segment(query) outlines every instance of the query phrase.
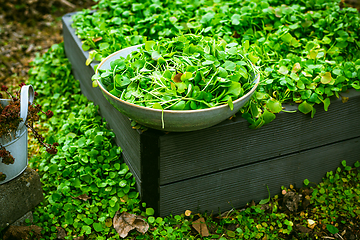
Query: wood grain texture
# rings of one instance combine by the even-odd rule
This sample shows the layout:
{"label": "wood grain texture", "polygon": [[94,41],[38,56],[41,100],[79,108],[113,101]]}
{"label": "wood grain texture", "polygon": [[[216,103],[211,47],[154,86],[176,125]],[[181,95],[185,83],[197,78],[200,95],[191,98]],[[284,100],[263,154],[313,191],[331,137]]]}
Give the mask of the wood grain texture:
{"label": "wood grain texture", "polygon": [[223,212],[232,208],[242,208],[249,202],[253,200],[257,202],[268,197],[266,185],[268,185],[271,195],[280,194],[280,186],[288,186],[293,183],[296,187],[302,187],[303,180],[307,178],[309,181],[319,183],[327,171],[333,171],[341,165],[341,160],[346,159],[348,165],[352,166],[356,161],[360,160],[360,137],[357,138],[333,144],[272,159],[257,163],[215,173],[200,177],[165,185],[160,187],[160,215],[165,216],[171,214],[178,214],[182,213],[186,210],[190,210],[196,212],[212,211],[216,213]]}
{"label": "wood grain texture", "polygon": [[352,92],[348,102],[342,103],[340,99],[332,101],[329,111],[325,112],[322,105],[316,106],[317,112],[314,118],[299,112],[293,113],[279,113],[273,122],[256,130],[249,129],[247,121],[240,117],[232,121],[228,120],[225,124],[199,131],[189,133],[169,134],[160,137],[160,163],[161,167],[160,176],[160,185],[219,171],[268,159],[333,143],[360,136],[360,92]]}

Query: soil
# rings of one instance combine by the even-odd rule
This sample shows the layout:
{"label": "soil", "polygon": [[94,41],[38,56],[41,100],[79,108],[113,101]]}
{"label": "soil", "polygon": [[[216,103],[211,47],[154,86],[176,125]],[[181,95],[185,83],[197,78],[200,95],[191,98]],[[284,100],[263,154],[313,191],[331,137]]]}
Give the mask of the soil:
{"label": "soil", "polygon": [[30,67],[29,64],[37,54],[41,54],[47,51],[52,45],[63,41],[62,32],[61,16],[67,13],[72,12],[91,7],[95,2],[88,0],[0,0],[0,85],[15,86],[21,82],[25,82],[27,78],[27,73]]}

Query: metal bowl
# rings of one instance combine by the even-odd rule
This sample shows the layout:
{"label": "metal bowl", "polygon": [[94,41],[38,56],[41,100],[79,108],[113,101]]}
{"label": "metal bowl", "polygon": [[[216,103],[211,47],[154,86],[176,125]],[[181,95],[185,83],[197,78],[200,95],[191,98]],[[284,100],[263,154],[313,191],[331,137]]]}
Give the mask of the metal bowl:
{"label": "metal bowl", "polygon": [[[139,106],[120,99],[109,93],[99,80],[98,84],[107,100],[119,111],[130,118],[143,125],[158,130],[174,132],[182,132],[199,130],[210,127],[219,123],[232,116],[238,112],[240,108],[248,102],[255,91],[259,83],[260,75],[256,73],[254,80],[255,85],[253,87],[249,92],[240,98],[233,101],[233,110],[226,104],[211,108],[196,110],[162,110]],[[127,58],[126,56],[137,50],[141,45],[129,47],[118,51],[105,58],[98,66],[96,73],[98,73],[98,69],[110,69],[110,63],[115,60],[121,57]]]}

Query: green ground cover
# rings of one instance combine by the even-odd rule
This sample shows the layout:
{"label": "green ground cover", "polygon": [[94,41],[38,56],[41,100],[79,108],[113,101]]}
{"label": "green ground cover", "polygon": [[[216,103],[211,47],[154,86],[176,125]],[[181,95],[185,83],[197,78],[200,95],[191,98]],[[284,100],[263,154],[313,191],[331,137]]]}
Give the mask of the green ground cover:
{"label": "green ground cover", "polygon": [[[134,230],[129,233],[128,239],[319,239],[324,237],[350,239],[360,238],[359,226],[360,206],[360,183],[359,161],[353,166],[347,166],[344,159],[339,159],[339,168],[327,174],[320,184],[314,184],[305,179],[304,186],[283,186],[281,195],[262,200],[259,204],[251,203],[241,209],[233,209],[225,213],[209,213],[199,214],[195,212],[161,218],[153,215],[153,209],[139,200],[139,195],[135,188],[135,180],[121,157],[121,150],[113,141],[114,135],[100,116],[97,107],[80,93],[79,83],[71,73],[71,66],[64,53],[63,44],[53,45],[45,55],[37,57],[33,62],[29,81],[40,95],[37,99],[45,111],[51,108],[55,116],[42,126],[50,129],[45,133],[48,142],[60,142],[58,155],[48,155],[43,148],[30,159],[30,166],[40,173],[45,199],[34,211],[34,224],[43,228],[43,239],[56,239],[60,228],[65,230],[68,240],[83,236],[87,239],[120,239],[112,223],[117,211],[133,213],[143,217],[150,226],[145,235]],[[273,120],[284,102],[298,102],[300,112],[315,114],[313,104],[323,104],[326,111],[329,106],[329,96],[341,97],[341,92],[351,88],[359,88],[359,14],[355,9],[339,7],[339,1],[274,1],[172,1],[166,2],[152,1],[118,1],[100,0],[96,6],[97,12],[91,15],[88,9],[74,18],[78,34],[84,41],[83,50],[92,49],[90,61],[94,58],[99,60],[116,50],[152,39],[172,37],[182,32],[201,33],[205,35],[217,35],[229,42],[236,42],[248,50],[246,57],[261,68],[263,81],[256,96],[242,112],[252,128],[257,128]],[[204,229],[196,230],[199,221],[204,221],[209,232],[208,237]]]}
{"label": "green ground cover", "polygon": [[[283,111],[282,103],[298,103],[298,111],[314,116],[316,111],[313,104],[321,104],[327,112],[331,97],[341,98],[341,93],[351,88],[360,89],[359,81],[360,71],[360,24],[359,12],[354,8],[341,8],[339,0],[284,1],[272,0],[262,1],[258,0],[232,1],[221,0],[211,1],[145,1],[135,2],[131,0],[120,1],[100,0],[94,7],[95,11],[85,10],[73,16],[75,32],[83,41],[82,50],[91,50],[87,64],[94,60],[100,60],[112,53],[123,48],[143,43],[148,40],[167,39],[186,33],[200,34],[204,36],[218,36],[228,43],[238,43],[247,52],[243,55],[261,69],[261,83],[257,90],[256,97],[251,99],[249,104],[241,109],[242,116],[250,123],[250,128],[258,128],[274,120],[278,112]],[[220,52],[214,54],[220,57]]]}
{"label": "green ground cover", "polygon": [[[315,185],[305,180],[304,184],[313,186],[299,189],[282,187],[284,195],[262,200],[260,204],[251,203],[243,209],[234,209],[223,214],[215,213],[199,214],[195,212],[161,218],[154,216],[151,207],[140,201],[138,193],[134,187],[135,181],[121,157],[121,150],[112,140],[114,134],[106,128],[106,124],[98,114],[98,109],[80,93],[79,84],[71,73],[71,66],[64,53],[63,44],[52,46],[48,53],[34,60],[29,83],[33,85],[39,94],[37,101],[47,108],[54,110],[54,117],[45,125],[48,129],[46,140],[60,142],[58,155],[51,155],[42,150],[30,160],[31,167],[38,169],[43,185],[45,200],[34,210],[34,224],[43,228],[44,239],[56,239],[59,227],[65,228],[69,240],[83,235],[88,239],[120,239],[113,226],[113,218],[116,212],[127,212],[142,216],[150,225],[149,230],[144,235],[134,230],[130,232],[128,239],[292,239],[313,239],[344,233],[344,239],[359,236],[360,190],[360,183],[359,161],[354,167],[346,166],[346,161],[334,172],[329,172],[322,183]],[[204,237],[193,226],[199,219],[205,221],[210,236]],[[287,207],[285,195],[299,196],[298,205]]]}

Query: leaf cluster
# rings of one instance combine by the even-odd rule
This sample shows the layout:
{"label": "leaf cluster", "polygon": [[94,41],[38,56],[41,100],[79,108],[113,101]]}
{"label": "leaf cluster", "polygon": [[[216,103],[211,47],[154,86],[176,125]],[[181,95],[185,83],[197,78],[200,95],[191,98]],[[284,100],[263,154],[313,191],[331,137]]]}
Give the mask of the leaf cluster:
{"label": "leaf cluster", "polygon": [[42,151],[42,153],[33,157],[30,161],[30,165],[39,171],[43,185],[43,189],[46,194],[45,199],[37,208],[34,213],[34,222],[43,228],[46,239],[57,239],[57,228],[62,227],[67,233],[67,240],[80,236],[90,236],[90,240],[99,234],[101,239],[110,239],[117,235],[112,226],[112,219],[117,211],[125,211],[140,212],[139,199],[139,193],[135,191],[135,180],[128,167],[121,158],[121,149],[114,144],[113,140],[116,135],[106,128],[106,124],[98,114],[98,107],[87,101],[86,97],[80,94],[79,84],[71,73],[71,65],[65,56],[63,44],[55,45],[43,56],[36,58],[30,73],[30,82],[40,90],[38,99],[46,109],[54,108],[54,116],[45,123],[49,130],[46,135],[49,142],[59,142],[58,154],[54,156]]}
{"label": "leaf cluster", "polygon": [[248,59],[261,67],[262,81],[256,95],[241,111],[242,116],[250,123],[251,128],[257,128],[274,120],[278,112],[287,111],[285,103],[296,104],[300,112],[314,116],[316,112],[314,105],[321,104],[327,112],[332,98],[341,98],[345,102],[347,98],[342,98],[341,94],[351,88],[359,90],[360,62],[359,15],[356,9],[339,7],[340,0],[324,1],[279,1],[275,0],[259,1],[201,1],[191,2],[183,0],[162,2],[144,1],[137,3],[129,0],[121,1],[100,0],[94,8],[97,12],[84,11],[75,15],[73,25],[78,35],[83,41],[83,50],[93,49],[88,63],[93,59],[100,60],[111,53],[126,47],[157,39],[168,38],[187,33],[200,33],[204,36],[218,36],[229,43],[236,41],[246,49]]}
{"label": "leaf cluster", "polygon": [[252,63],[243,56],[243,49],[235,42],[228,44],[223,40],[192,34],[188,34],[171,39],[165,39],[158,41],[148,41],[137,51],[133,52],[125,58],[121,58],[111,62],[111,69],[101,70],[91,78],[95,80],[100,80],[101,84],[105,86],[110,93],[128,102],[142,106],[160,109],[183,110],[193,110],[214,107],[228,102],[232,109],[232,101],[242,96],[250,90],[253,85],[252,82],[256,73]]}
{"label": "leaf cluster", "polygon": [[[359,216],[359,162],[355,164],[354,168],[347,166],[345,161],[342,162],[343,168],[339,168],[335,173],[329,172],[323,182],[304,194],[298,213],[290,213],[284,205],[281,195],[262,200],[260,205],[251,203],[243,209],[236,209],[223,213],[191,214],[187,213],[162,217],[153,217],[154,210],[139,202],[139,195],[134,189],[135,181],[128,168],[119,156],[121,151],[112,141],[114,134],[105,127],[96,107],[80,94],[79,85],[71,73],[71,65],[65,57],[62,45],[55,45],[43,57],[35,59],[30,82],[42,91],[38,100],[47,107],[54,109],[54,116],[45,124],[50,130],[47,134],[47,139],[52,141],[59,140],[59,153],[53,156],[44,152],[35,156],[30,160],[31,166],[39,171],[46,199],[34,210],[34,223],[43,228],[43,238],[56,240],[58,228],[63,227],[67,234],[66,239],[73,239],[79,236],[84,236],[88,239],[119,239],[118,235],[112,227],[112,218],[117,210],[131,212],[144,216],[150,225],[149,231],[143,235],[134,231],[129,234],[128,239],[259,239],[287,239],[293,237],[299,239],[306,239],[324,236],[333,236],[336,232],[349,227],[356,233],[354,220]],[[201,217],[204,218],[210,234],[206,237],[198,234],[191,225]],[[308,229],[307,221],[311,217],[316,223],[314,230]],[[292,186],[288,189],[282,188],[288,192],[297,190]],[[301,233],[302,228],[309,230],[309,233]],[[305,199],[311,202],[305,207]],[[308,179],[305,184],[310,184]]]}

